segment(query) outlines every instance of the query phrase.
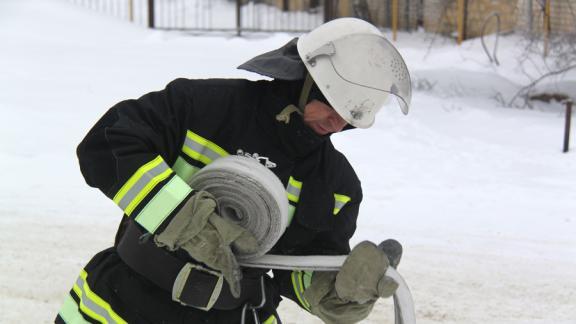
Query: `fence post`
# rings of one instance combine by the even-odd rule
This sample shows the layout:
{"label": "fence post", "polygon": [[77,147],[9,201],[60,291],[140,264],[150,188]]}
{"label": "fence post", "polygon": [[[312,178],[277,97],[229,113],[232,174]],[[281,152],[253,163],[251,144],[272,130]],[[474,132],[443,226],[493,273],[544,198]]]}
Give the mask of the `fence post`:
{"label": "fence post", "polygon": [[464,11],[465,13],[464,6],[464,0],[458,0],[457,3],[457,25],[458,33],[457,44],[460,45],[464,39]]}
{"label": "fence post", "polygon": [[398,0],[392,0],[392,21],[393,37],[393,41],[395,41],[397,40],[398,20],[399,9]]}
{"label": "fence post", "polygon": [[148,0],[148,27],[152,29],[155,28],[155,15],[154,0]]}
{"label": "fence post", "polygon": [[550,0],[545,0],[544,24],[543,28],[544,38],[544,56],[545,58],[548,54],[549,48],[550,20]]}
{"label": "fence post", "polygon": [[563,153],[567,153],[569,150],[570,133],[571,123],[572,106],[573,102],[569,99],[566,103],[565,125]]}
{"label": "fence post", "polygon": [[332,0],[324,0],[324,22],[328,22],[328,21],[332,20],[333,3]]}
{"label": "fence post", "polygon": [[128,9],[129,21],[132,22],[134,21],[134,15],[133,4],[133,0],[128,0]]}
{"label": "fence post", "polygon": [[236,28],[237,36],[241,36],[242,25],[241,22],[241,12],[242,0],[236,0]]}
{"label": "fence post", "polygon": [[405,22],[404,24],[406,32],[407,31],[411,31],[410,16],[411,11],[410,4],[410,0],[405,0]]}
{"label": "fence post", "polygon": [[528,0],[528,20],[529,30],[529,34],[532,35],[533,29],[533,0]]}
{"label": "fence post", "polygon": [[463,40],[466,40],[468,31],[467,30],[468,12],[469,0],[464,0],[463,11],[463,15],[462,20],[463,18],[462,36]]}

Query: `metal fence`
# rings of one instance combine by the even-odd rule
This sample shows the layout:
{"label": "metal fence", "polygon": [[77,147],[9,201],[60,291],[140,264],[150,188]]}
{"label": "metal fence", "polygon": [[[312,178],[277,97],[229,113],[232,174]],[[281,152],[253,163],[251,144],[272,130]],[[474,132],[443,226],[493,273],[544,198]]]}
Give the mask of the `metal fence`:
{"label": "metal fence", "polygon": [[259,0],[70,0],[73,2],[84,7],[150,27],[160,29],[202,31],[232,31],[239,34],[244,31],[257,32],[302,32],[315,28],[331,17],[334,10],[334,1],[326,0],[301,0],[297,1]]}
{"label": "metal fence", "polygon": [[[440,33],[450,37],[457,34],[459,41],[467,38],[478,37],[483,31],[487,20],[498,13],[501,23],[501,30],[506,32],[519,31],[538,37],[542,34],[563,35],[576,35],[576,0],[382,0],[68,0],[85,7],[153,28],[177,30],[244,32],[305,32],[335,17],[355,16],[371,22],[380,27],[395,30],[415,30],[420,27],[429,32]],[[492,33],[494,29],[490,23],[487,32]]]}
{"label": "metal fence", "polygon": [[355,0],[349,2],[352,9],[351,15],[361,18],[383,28],[393,28],[395,24],[399,29],[406,30],[415,30],[418,26],[422,24],[423,6],[423,0]]}
{"label": "metal fence", "polygon": [[257,32],[303,32],[308,31],[335,17],[354,16],[369,21],[380,27],[407,30],[413,30],[422,24],[423,9],[423,0],[68,0],[85,7],[137,23],[152,28],[178,30],[205,31],[233,31],[239,34],[244,31]]}
{"label": "metal fence", "polygon": [[519,10],[518,29],[528,34],[539,35],[548,32],[553,35],[568,34],[576,37],[576,0],[544,1],[546,0],[519,0],[518,4]]}

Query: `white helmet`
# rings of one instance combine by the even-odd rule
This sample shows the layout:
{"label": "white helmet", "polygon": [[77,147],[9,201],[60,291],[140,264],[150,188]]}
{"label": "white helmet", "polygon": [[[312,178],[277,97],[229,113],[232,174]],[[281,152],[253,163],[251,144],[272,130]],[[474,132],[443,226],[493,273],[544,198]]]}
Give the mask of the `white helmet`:
{"label": "white helmet", "polygon": [[409,73],[404,61],[396,49],[382,34],[376,27],[365,21],[354,18],[339,18],[331,21],[318,27],[309,33],[300,37],[297,44],[298,53],[318,87],[333,108],[352,126],[360,128],[369,128],[374,122],[376,113],[389,102],[389,94],[394,95],[403,113],[408,114],[411,97],[411,83]]}

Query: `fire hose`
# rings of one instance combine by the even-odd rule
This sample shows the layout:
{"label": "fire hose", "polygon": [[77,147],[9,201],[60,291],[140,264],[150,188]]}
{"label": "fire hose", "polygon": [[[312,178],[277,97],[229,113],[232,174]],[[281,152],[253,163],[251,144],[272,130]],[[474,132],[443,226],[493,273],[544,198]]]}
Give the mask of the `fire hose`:
{"label": "fire hose", "polygon": [[[258,241],[260,249],[256,252],[250,254],[236,255],[241,266],[258,268],[292,270],[331,271],[338,271],[342,265],[347,256],[325,256],[321,255],[305,256],[271,255],[266,254],[281,237],[289,222],[288,211],[288,203],[284,186],[272,171],[261,164],[255,159],[241,156],[228,156],[217,160],[200,170],[189,182],[190,186],[195,189],[208,191],[216,198],[221,216],[243,227],[253,234]],[[394,268],[388,267],[385,275],[397,282],[399,286],[394,295],[395,324],[415,324],[415,314],[412,296],[404,279]],[[247,310],[251,309],[257,321],[256,310],[258,306],[245,305],[242,321]]]}

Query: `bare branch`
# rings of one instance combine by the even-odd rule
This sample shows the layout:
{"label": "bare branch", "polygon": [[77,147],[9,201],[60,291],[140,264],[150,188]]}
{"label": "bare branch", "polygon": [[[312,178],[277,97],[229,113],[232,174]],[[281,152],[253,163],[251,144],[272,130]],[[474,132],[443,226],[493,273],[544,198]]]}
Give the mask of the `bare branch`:
{"label": "bare branch", "polygon": [[529,92],[534,86],[543,80],[549,77],[556,75],[562,74],[568,72],[569,70],[576,69],[576,64],[574,64],[561,69],[549,72],[545,74],[544,74],[529,84],[521,88],[512,98],[507,105],[512,106],[513,102],[520,96],[524,95],[524,94]]}

